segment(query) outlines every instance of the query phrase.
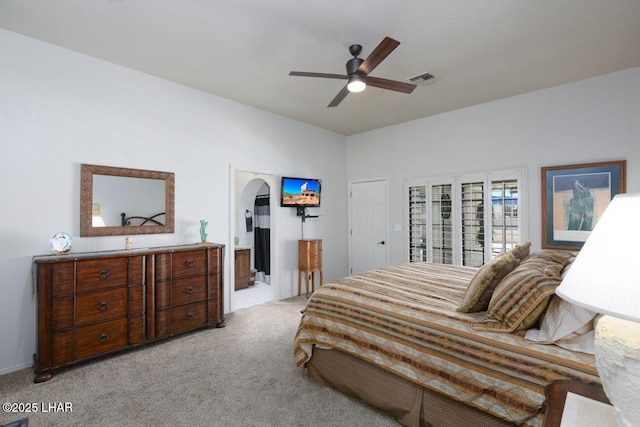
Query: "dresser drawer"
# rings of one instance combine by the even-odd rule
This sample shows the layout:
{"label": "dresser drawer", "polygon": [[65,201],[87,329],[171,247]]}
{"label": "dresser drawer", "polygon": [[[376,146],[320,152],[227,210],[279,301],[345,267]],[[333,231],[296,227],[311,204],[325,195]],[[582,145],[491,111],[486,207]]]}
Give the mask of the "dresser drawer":
{"label": "dresser drawer", "polygon": [[177,278],[207,274],[207,250],[192,250],[190,251],[179,251],[155,255],[156,282],[162,282]]}
{"label": "dresser drawer", "polygon": [[175,306],[200,301],[206,299],[207,283],[207,276],[196,276],[194,277],[184,278],[175,280],[172,285],[172,305]]}
{"label": "dresser drawer", "polygon": [[204,250],[195,251],[175,252],[173,255],[172,267],[173,271],[172,273],[173,279],[184,277],[200,275],[205,275],[207,272],[207,252]]}
{"label": "dresser drawer", "polygon": [[207,305],[206,301],[200,302],[172,308],[172,332],[176,334],[203,327],[207,324]]}
{"label": "dresser drawer", "polygon": [[127,285],[128,261],[126,257],[117,258],[86,260],[78,261],[76,269],[76,292],[90,291],[100,289],[122,286]]}
{"label": "dresser drawer", "polygon": [[76,359],[80,359],[91,356],[125,347],[127,346],[127,319],[124,318],[76,329]]}
{"label": "dresser drawer", "polygon": [[124,287],[107,290],[82,294],[76,296],[76,325],[77,327],[119,318],[127,316],[127,293],[128,289]]}

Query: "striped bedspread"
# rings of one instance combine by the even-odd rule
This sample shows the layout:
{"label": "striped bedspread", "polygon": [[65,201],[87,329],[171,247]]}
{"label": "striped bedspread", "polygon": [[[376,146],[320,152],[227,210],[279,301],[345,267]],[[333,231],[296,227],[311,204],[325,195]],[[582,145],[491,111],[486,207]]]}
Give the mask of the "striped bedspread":
{"label": "striped bedspread", "polygon": [[455,310],[462,302],[467,286],[477,268],[425,263],[410,263],[381,269],[327,283],[313,294],[307,305],[295,338],[294,349],[296,363],[300,366],[312,356],[313,346],[336,349],[353,355],[419,384],[513,422],[525,425],[538,426],[542,424],[541,408],[544,401],[544,386],[558,379],[576,379],[586,382],[600,383],[592,355],[569,351],[556,346],[530,343],[524,340],[524,331],[517,333],[486,332],[475,330],[469,325],[485,313],[460,313]]}

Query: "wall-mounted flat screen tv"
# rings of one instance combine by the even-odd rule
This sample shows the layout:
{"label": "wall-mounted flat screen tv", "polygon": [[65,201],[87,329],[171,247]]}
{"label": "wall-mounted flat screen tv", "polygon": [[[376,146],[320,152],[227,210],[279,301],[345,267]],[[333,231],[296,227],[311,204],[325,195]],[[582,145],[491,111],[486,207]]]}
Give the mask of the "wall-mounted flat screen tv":
{"label": "wall-mounted flat screen tv", "polygon": [[281,207],[319,207],[321,198],[321,179],[282,177],[281,190]]}

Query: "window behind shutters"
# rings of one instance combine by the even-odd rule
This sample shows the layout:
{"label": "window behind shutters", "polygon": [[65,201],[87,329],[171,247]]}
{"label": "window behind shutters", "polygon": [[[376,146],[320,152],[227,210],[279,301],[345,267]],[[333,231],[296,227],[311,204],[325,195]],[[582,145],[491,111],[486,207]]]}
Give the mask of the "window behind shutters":
{"label": "window behind shutters", "polygon": [[408,206],[409,256],[409,262],[426,261],[427,257],[426,243],[427,239],[427,217],[426,194],[426,186],[423,185],[409,186]]}
{"label": "window behind shutters", "polygon": [[524,175],[524,169],[519,170],[491,172],[469,175],[465,175],[416,178],[405,180],[405,194],[408,210],[407,220],[408,262],[425,261],[448,264],[462,265],[479,267],[499,253],[510,249],[527,238],[526,222],[522,216],[524,211],[522,194]]}
{"label": "window behind shutters", "polygon": [[484,203],[485,187],[484,182],[468,182],[460,184],[461,192],[460,200],[462,217],[461,218],[462,246],[462,265],[479,267],[485,263],[485,233],[484,210]]}
{"label": "window behind shutters", "polygon": [[515,178],[511,180],[506,180],[492,181],[491,195],[492,207],[492,255],[494,256],[501,252],[511,249],[519,243],[519,238],[520,232],[518,222],[519,199],[518,196],[518,182]]}
{"label": "window behind shutters", "polygon": [[431,186],[431,248],[432,254],[431,261],[446,264],[453,264],[454,247],[453,246],[453,225],[452,204],[452,184],[439,184]]}

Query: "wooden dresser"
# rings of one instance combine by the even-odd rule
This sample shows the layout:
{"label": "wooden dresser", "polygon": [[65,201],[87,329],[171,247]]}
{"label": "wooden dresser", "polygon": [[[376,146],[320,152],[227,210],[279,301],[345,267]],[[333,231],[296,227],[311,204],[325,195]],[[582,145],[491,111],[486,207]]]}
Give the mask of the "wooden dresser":
{"label": "wooden dresser", "polygon": [[152,248],[141,250],[99,252],[35,257],[34,264],[37,294],[37,352],[35,356],[35,383],[49,380],[56,369],[181,333],[208,326],[224,327],[223,290],[223,270],[224,246],[212,244]]}

